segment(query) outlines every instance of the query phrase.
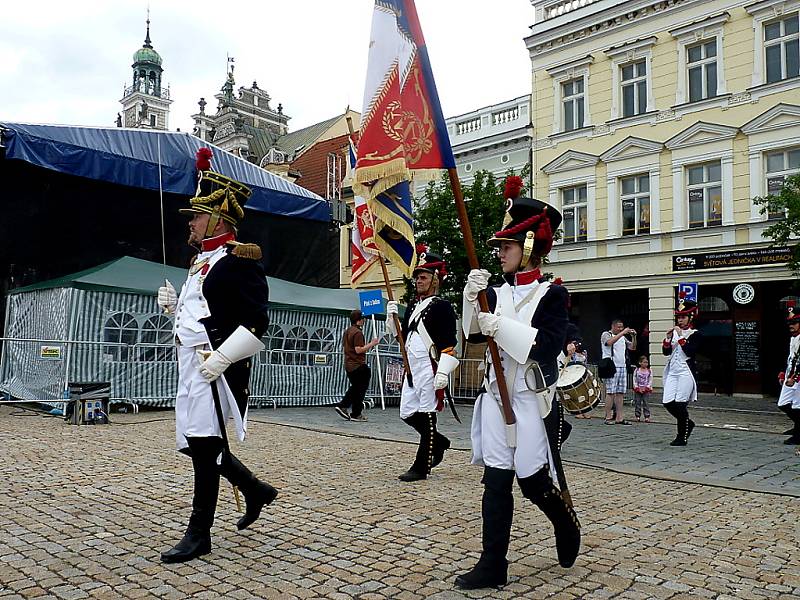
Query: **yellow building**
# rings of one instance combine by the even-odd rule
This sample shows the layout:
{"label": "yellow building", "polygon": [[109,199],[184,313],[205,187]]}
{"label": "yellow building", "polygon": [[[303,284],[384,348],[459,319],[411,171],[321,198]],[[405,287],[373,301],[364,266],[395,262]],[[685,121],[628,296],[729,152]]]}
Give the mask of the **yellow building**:
{"label": "yellow building", "polygon": [[549,201],[564,214],[563,237],[551,253],[551,268],[572,292],[572,316],[582,331],[592,361],[599,359],[601,334],[618,315],[639,332],[641,350],[649,353],[658,378],[664,364],[660,343],[670,325],[679,283],[697,283],[706,343],[698,362],[700,391],[773,395],[777,392],[777,374],[785,364],[788,335],[783,321],[786,301],[793,296],[785,250],[769,250],[761,232],[779,215],[763,215],[750,199],[780,188],[784,176],[800,172],[800,91],[798,35],[800,0],[747,2],[728,0],[532,0],[537,18],[526,41],[532,62],[535,196]]}

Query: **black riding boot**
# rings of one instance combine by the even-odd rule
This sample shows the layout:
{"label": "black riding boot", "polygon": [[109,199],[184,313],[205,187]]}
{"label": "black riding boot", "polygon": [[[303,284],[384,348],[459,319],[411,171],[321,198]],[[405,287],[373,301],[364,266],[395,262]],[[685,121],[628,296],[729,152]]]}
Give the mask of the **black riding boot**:
{"label": "black riding boot", "polygon": [[517,480],[523,495],[537,505],[553,524],[559,563],[562,567],[567,568],[571,567],[577,558],[580,547],[580,524],[572,507],[565,502],[560,491],[554,485],[550,475],[549,466],[543,466],[540,470],[531,476]]}
{"label": "black riding boot", "polygon": [[468,572],[457,577],[455,583],[460,589],[475,589],[501,586],[507,584],[507,558],[513,515],[513,500],[512,489],[515,471],[485,467],[483,479],[484,487],[482,502],[482,552],[478,563]]}
{"label": "black riding boot", "polygon": [[436,413],[422,413],[418,412],[403,420],[416,430],[420,435],[420,440],[416,455],[414,462],[408,471],[398,477],[402,481],[408,482],[422,480],[426,479],[432,467],[434,451],[434,435],[436,427]]}
{"label": "black riding boot", "polygon": [[676,438],[669,444],[672,446],[686,446],[688,438],[696,424],[689,418],[686,403],[673,401],[663,405],[667,410],[677,421],[677,433]]}
{"label": "black riding boot", "polygon": [[222,462],[221,474],[233,485],[239,488],[244,496],[246,508],[245,513],[237,522],[237,529],[241,530],[246,528],[258,518],[264,506],[269,504],[276,498],[278,491],[267,483],[261,481],[230,452]]}
{"label": "black riding boot", "polygon": [[222,449],[222,439],[217,437],[205,437],[201,438],[186,438],[189,444],[194,471],[194,494],[192,504],[192,511],[186,531],[182,539],[171,549],[161,554],[161,561],[167,563],[175,563],[184,562],[209,553],[211,549],[211,540],[210,531],[214,518],[219,489],[219,468],[216,461]]}
{"label": "black riding boot", "polygon": [[783,435],[795,436],[796,432],[796,420],[793,414],[792,404],[790,403],[777,407],[789,417],[792,422],[792,427],[789,429],[783,432],[782,436]]}

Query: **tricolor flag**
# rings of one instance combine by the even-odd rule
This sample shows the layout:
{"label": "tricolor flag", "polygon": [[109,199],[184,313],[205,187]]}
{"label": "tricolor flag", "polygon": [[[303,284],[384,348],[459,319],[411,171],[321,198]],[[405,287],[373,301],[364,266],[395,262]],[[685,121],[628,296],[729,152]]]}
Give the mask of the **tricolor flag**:
{"label": "tricolor flag", "polygon": [[[352,261],[351,287],[356,288],[378,261],[378,250],[375,245],[373,219],[365,200],[361,195],[355,195],[354,200],[354,221],[352,229],[352,239],[351,243]],[[349,157],[351,168],[355,169],[356,159],[356,151],[351,137],[349,143]]]}
{"label": "tricolor flag", "polygon": [[455,163],[439,101],[422,32],[413,0],[376,0],[373,16],[368,68],[353,190],[364,198],[374,218],[374,239],[378,249],[391,259],[410,276],[416,261],[410,188],[411,179],[434,179],[442,169],[455,168]]}

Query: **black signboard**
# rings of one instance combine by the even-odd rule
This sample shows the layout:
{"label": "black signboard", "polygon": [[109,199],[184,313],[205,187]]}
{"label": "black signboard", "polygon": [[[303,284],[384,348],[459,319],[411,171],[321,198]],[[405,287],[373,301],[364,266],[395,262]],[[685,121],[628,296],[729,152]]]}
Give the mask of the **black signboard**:
{"label": "black signboard", "polygon": [[783,187],[784,183],[784,177],[777,177],[775,178],[769,178],[767,181],[767,191],[769,195],[779,195]]}
{"label": "black signboard", "polygon": [[687,271],[705,269],[738,267],[743,266],[776,264],[788,262],[791,257],[791,249],[787,247],[757,249],[681,255],[673,256],[673,271]]}
{"label": "black signboard", "polygon": [[735,341],[735,371],[756,373],[760,372],[759,339],[759,323],[756,321],[740,321],[735,323],[734,335]]}

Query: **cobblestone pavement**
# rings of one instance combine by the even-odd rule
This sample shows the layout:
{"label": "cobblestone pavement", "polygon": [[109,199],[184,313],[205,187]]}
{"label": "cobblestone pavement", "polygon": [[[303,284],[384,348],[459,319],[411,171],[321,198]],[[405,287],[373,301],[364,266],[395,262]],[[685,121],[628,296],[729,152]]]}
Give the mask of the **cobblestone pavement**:
{"label": "cobblestone pavement", "polygon": [[[575,464],[598,467],[617,472],[729,487],[737,489],[800,496],[800,458],[794,455],[795,447],[784,445],[785,436],[779,435],[791,425],[789,419],[781,412],[737,412],[690,408],[690,416],[697,424],[688,446],[680,448],[669,447],[669,443],[676,435],[675,421],[659,404],[652,407],[653,423],[633,422],[631,426],[604,425],[603,408],[593,411],[591,420],[568,418],[574,429],[563,449],[563,460]],[[388,407],[385,411],[372,409],[365,412],[370,421],[366,423],[349,422],[339,418],[331,408],[298,408],[254,411],[253,418],[267,422],[279,423],[319,430],[402,441],[414,441],[416,433],[400,421],[396,407]],[[472,406],[457,406],[463,424],[459,425],[446,410],[439,415],[439,426],[443,433],[452,439],[457,449],[470,450],[469,434]],[[624,415],[633,421],[633,408],[624,406]]]}
{"label": "cobblestone pavement", "polygon": [[[650,478],[569,464],[572,494],[583,525],[583,552],[572,570],[558,568],[551,529],[544,516],[515,490],[516,511],[510,555],[510,583],[500,591],[478,591],[463,595],[453,588],[453,577],[472,566],[480,551],[480,470],[468,465],[468,452],[451,450],[429,480],[405,485],[395,478],[411,462],[414,447],[406,443],[358,436],[380,434],[397,414],[370,410],[368,423],[341,422],[349,436],[267,423],[266,418],[291,417],[305,425],[314,414],[335,416],[330,409],[255,411],[247,445],[235,448],[241,459],[282,491],[276,501],[248,531],[235,532],[236,511],[230,488],[223,484],[211,555],[182,565],[161,565],[157,555],[180,537],[189,511],[191,480],[189,460],[173,451],[173,415],[167,412],[114,416],[114,425],[70,427],[60,420],[0,407],[0,439],[7,458],[0,467],[0,598],[328,598],[332,599],[501,598],[786,598],[800,596],[800,565],[797,558],[799,501],[792,497]],[[597,419],[578,424],[581,433],[639,439],[645,429],[606,427]],[[702,440],[712,432],[701,430],[689,452],[707,449]],[[756,433],[721,431],[744,439]],[[667,426],[649,425],[650,430],[667,434]],[[458,426],[445,416],[445,428]]]}

